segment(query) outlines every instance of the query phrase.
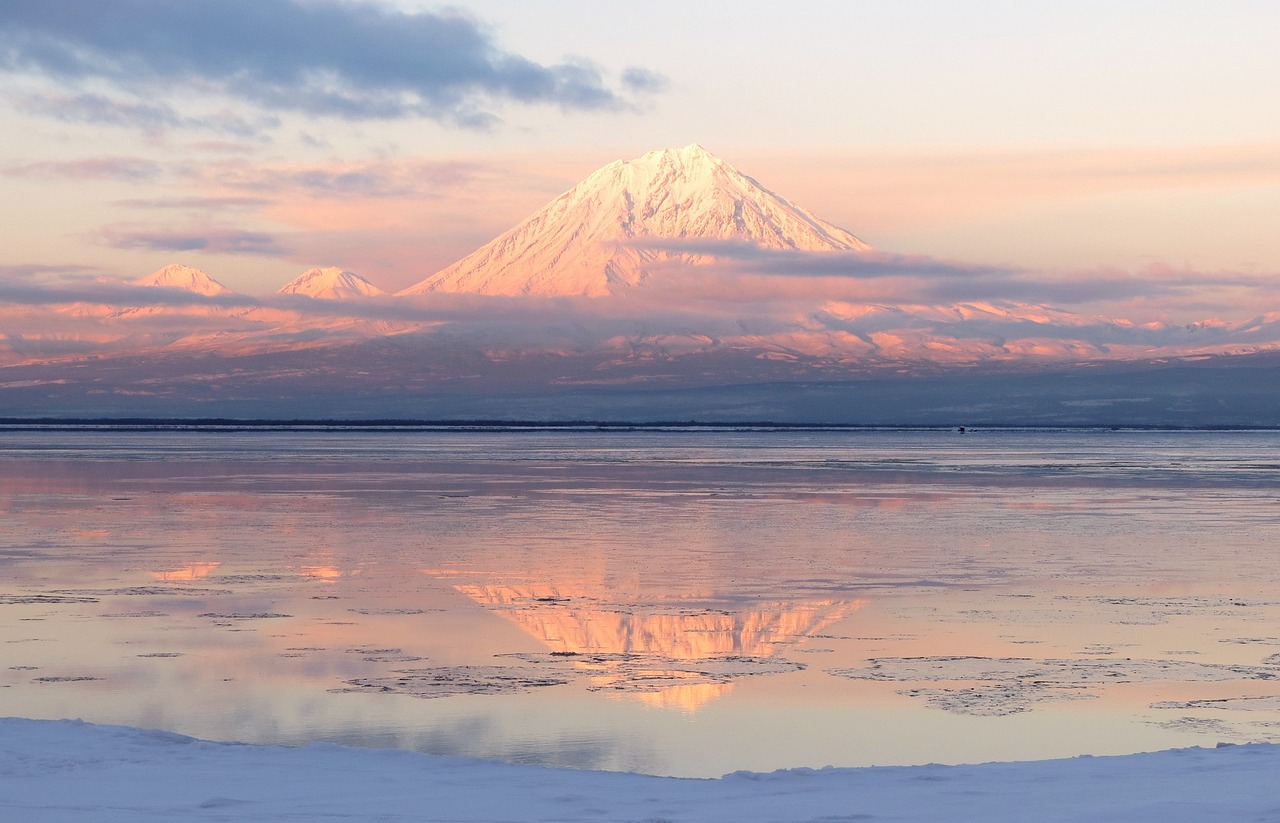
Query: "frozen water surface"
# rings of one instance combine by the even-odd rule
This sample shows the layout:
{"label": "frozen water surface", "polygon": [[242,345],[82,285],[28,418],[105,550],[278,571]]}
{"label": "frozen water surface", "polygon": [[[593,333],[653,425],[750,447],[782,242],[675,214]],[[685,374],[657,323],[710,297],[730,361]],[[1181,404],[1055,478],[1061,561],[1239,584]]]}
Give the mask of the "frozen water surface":
{"label": "frozen water surface", "polygon": [[163,729],[210,739],[292,744],[326,741],[590,768],[707,777],[742,769],[1019,760],[1280,739],[1280,433],[1052,431],[662,432],[242,432],[9,430],[0,432],[0,716],[63,718]]}

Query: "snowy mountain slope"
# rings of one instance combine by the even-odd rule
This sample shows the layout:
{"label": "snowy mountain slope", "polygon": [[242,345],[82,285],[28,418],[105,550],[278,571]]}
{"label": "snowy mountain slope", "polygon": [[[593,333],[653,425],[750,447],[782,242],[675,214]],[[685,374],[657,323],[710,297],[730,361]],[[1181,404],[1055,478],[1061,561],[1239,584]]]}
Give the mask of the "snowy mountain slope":
{"label": "snowy mountain slope", "polygon": [[382,290],[357,274],[335,267],[309,269],[278,290],[277,294],[288,295],[300,295],[320,299],[346,300],[385,294]]}
{"label": "snowy mountain slope", "polygon": [[683,253],[662,247],[663,241],[741,240],[765,249],[812,251],[863,251],[871,248],[858,238],[778,196],[697,145],[653,152],[631,161],[617,161],[602,168],[515,227],[467,257],[400,293],[419,294],[432,291],[467,292],[500,295],[572,295],[601,296],[645,282],[654,263],[675,259],[695,264],[708,261],[705,255]]}
{"label": "snowy mountain slope", "polygon": [[134,285],[179,289],[207,296],[231,295],[235,293],[199,269],[180,264],[170,264],[147,276],[134,281]]}

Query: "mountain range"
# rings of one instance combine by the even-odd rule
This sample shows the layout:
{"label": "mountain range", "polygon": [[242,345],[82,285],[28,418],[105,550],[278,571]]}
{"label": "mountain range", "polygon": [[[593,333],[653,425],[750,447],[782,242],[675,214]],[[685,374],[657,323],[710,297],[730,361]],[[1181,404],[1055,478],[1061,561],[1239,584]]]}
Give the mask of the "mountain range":
{"label": "mountain range", "polygon": [[[716,254],[705,243],[726,242],[767,250],[807,252],[871,252],[871,245],[769,190],[695,143],[684,148],[653,151],[631,161],[616,161],[601,168],[514,227],[452,265],[397,293],[399,297],[441,292],[540,297],[616,295],[648,282],[652,273],[665,265],[699,266],[715,262]],[[351,299],[385,294],[382,290],[352,272],[332,267],[308,269],[277,292],[323,299]],[[232,293],[202,271],[175,263],[135,282],[139,285],[178,288],[209,296]]]}
{"label": "mountain range", "polygon": [[[46,304],[0,306],[0,400],[10,409],[58,410],[100,407],[146,413],[148,406],[212,408],[215,398],[197,399],[214,389],[251,407],[281,409],[302,395],[336,398],[325,413],[364,416],[381,409],[427,409],[440,397],[453,397],[455,409],[504,409],[473,399],[534,392],[566,397],[573,392],[702,391],[719,386],[753,386],[970,375],[971,382],[1050,371],[1082,373],[1142,364],[1167,376],[1168,365],[1222,359],[1243,365],[1280,348],[1280,313],[1262,313],[1246,320],[1140,324],[1014,300],[876,300],[861,296],[859,276],[821,277],[824,272],[872,269],[892,257],[768,189],[696,144],[607,164],[477,251],[393,295],[352,272],[337,267],[311,268],[266,297],[239,295],[198,269],[176,263],[129,283],[97,285],[87,296]],[[756,403],[740,408],[717,394],[718,414],[752,416],[791,407]],[[1085,397],[1079,408],[1142,409],[1143,398]],[[539,401],[531,413],[573,418],[575,411]],[[758,260],[784,264],[772,282],[749,266]]]}

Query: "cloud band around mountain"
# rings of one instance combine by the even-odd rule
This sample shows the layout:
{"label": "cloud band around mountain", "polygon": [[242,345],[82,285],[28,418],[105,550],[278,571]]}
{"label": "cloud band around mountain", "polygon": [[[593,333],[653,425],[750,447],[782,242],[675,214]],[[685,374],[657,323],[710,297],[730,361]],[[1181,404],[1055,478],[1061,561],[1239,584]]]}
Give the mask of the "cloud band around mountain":
{"label": "cloud band around mountain", "polygon": [[[1108,346],[1152,348],[1213,345],[1234,342],[1244,345],[1268,344],[1280,339],[1280,321],[1260,319],[1255,328],[1242,324],[1196,327],[1167,324],[1137,325],[1057,311],[1003,313],[999,306],[970,305],[965,312],[944,307],[875,305],[843,306],[836,302],[805,307],[768,300],[730,304],[692,301],[677,305],[625,299],[577,297],[524,297],[437,293],[408,297],[383,296],[356,300],[330,300],[279,294],[260,297],[236,294],[206,295],[183,290],[93,279],[83,272],[10,267],[0,285],[0,304],[52,307],[91,304],[129,309],[138,307],[224,310],[232,314],[211,314],[199,322],[210,327],[239,316],[239,322],[256,322],[242,311],[258,309],[288,312],[302,319],[404,323],[478,351],[497,347],[533,353],[561,349],[568,340],[577,351],[607,350],[622,341],[673,338],[739,339],[784,346],[796,335],[814,338],[857,337],[878,348],[884,334],[893,339],[972,341],[998,347],[1011,340],[1051,342],[1063,347],[1086,346],[1105,352]],[[129,324],[189,329],[192,315],[124,314]],[[116,322],[119,313],[102,314],[102,322]],[[93,321],[87,316],[78,321],[82,333]],[[23,325],[10,323],[20,337]]]}
{"label": "cloud band around mountain", "polygon": [[[886,290],[878,295],[877,301],[899,303],[949,303],[979,300],[1004,300],[1078,304],[1138,297],[1159,298],[1216,289],[1268,289],[1274,282],[1271,278],[1240,273],[1162,272],[1147,274],[1124,272],[1075,272],[1060,275],[1015,268],[944,260],[921,255],[902,255],[873,251],[847,252],[763,248],[753,243],[733,240],[640,239],[631,244],[635,248],[675,255],[707,256],[714,259],[712,269],[736,278],[743,275],[824,281],[887,282]],[[822,281],[808,292],[838,294],[838,286]],[[675,277],[684,277],[690,269],[676,260],[666,267]],[[759,290],[743,290],[756,300]]]}

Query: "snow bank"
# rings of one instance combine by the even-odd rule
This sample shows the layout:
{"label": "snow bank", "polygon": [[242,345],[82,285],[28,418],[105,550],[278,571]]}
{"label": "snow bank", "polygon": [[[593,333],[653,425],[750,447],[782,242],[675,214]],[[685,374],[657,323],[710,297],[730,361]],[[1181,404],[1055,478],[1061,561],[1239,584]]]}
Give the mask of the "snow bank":
{"label": "snow bank", "polygon": [[895,819],[918,821],[1180,821],[1277,819],[1280,808],[1280,745],[1262,744],[1053,761],[975,765],[794,770],[765,774],[737,773],[714,780],[663,778],[631,774],[575,771],[424,755],[398,750],[373,750],[320,745],[298,748],[212,743],[168,733],[63,721],[0,719],[0,821],[117,823],[158,820],[279,821],[317,820],[438,821],[777,821]]}

